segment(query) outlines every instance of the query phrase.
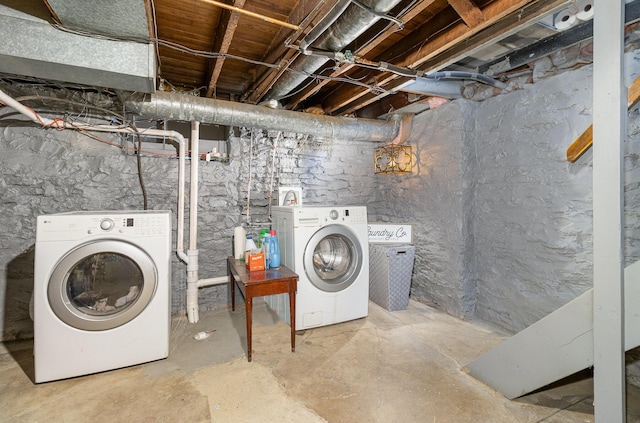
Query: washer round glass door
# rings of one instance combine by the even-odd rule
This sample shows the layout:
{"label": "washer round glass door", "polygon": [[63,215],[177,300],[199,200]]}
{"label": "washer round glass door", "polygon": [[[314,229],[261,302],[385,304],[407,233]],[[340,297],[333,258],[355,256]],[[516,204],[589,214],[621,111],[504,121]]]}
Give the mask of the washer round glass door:
{"label": "washer round glass door", "polygon": [[81,245],[67,253],[56,265],[49,280],[48,289],[49,304],[57,317],[70,326],[83,330],[98,331],[116,328],[132,320],[144,310],[154,295],[157,285],[158,273],[153,261],[143,250],[132,244],[123,241],[111,240],[100,240]]}
{"label": "washer round glass door", "polygon": [[354,232],[344,225],[329,225],[323,227],[312,236],[306,246],[303,259],[305,272],[310,282],[320,290],[328,292],[336,292],[344,290],[354,282],[360,273],[363,262],[363,255],[362,248]]}

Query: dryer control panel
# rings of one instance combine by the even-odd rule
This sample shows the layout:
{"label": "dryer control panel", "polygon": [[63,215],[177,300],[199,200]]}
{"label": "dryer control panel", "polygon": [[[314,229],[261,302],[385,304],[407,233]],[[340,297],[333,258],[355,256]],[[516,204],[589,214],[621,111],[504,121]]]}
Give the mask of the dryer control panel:
{"label": "dryer control panel", "polygon": [[52,215],[38,216],[37,241],[53,241],[89,239],[95,236],[103,236],[108,235],[116,237],[123,236],[133,238],[165,235],[171,228],[170,211],[110,211],[108,212],[85,212],[65,213]]}

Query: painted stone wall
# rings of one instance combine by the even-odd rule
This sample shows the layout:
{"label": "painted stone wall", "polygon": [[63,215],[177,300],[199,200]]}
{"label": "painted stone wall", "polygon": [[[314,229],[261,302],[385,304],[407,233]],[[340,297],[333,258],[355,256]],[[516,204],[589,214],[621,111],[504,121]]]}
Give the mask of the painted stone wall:
{"label": "painted stone wall", "polygon": [[462,177],[473,170],[472,152],[465,146],[465,115],[473,111],[474,103],[466,101],[457,101],[420,115],[414,119],[411,136],[405,143],[412,146],[415,157],[413,174],[385,175],[376,175],[375,180],[381,194],[370,213],[370,220],[380,222],[405,223],[413,225],[413,244],[415,248],[415,256],[411,289],[412,298],[428,303],[459,317],[468,317],[474,314],[475,294],[474,282],[469,271],[472,260],[473,234],[468,228],[469,220],[466,208],[471,207],[472,187]]}
{"label": "painted stone wall", "polygon": [[[591,66],[547,79],[505,96],[499,96],[482,103],[474,115],[477,148],[478,166],[475,200],[476,213],[474,218],[477,285],[477,316],[513,331],[521,330],[592,287],[592,155],[591,150],[574,164],[566,162],[566,148],[591,122]],[[637,242],[640,223],[637,216],[639,171],[638,167],[637,116],[633,115],[629,117],[629,137],[626,144],[625,199],[626,264],[636,261],[640,252]]]}
{"label": "painted stone wall", "polygon": [[[2,193],[3,218],[0,222],[0,320],[3,340],[32,338],[33,326],[29,316],[29,303],[33,286],[33,259],[36,217],[45,214],[82,210],[108,210],[143,209],[143,201],[135,156],[123,154],[119,148],[107,145],[70,131],[45,130],[17,121],[12,123],[3,118],[0,133],[0,185]],[[262,131],[236,130],[230,139],[230,160],[228,164],[201,161],[199,176],[198,238],[200,278],[226,276],[226,257],[232,254],[233,227],[242,224],[257,228],[268,226],[269,194],[271,187],[275,196],[277,185],[302,185],[305,204],[366,204],[375,194],[371,180],[372,144],[315,141],[305,136]],[[178,174],[178,159],[142,157],[143,176],[148,196],[148,209],[171,210],[173,214],[173,252],[176,240]],[[186,309],[186,266],[174,256],[172,262],[172,312],[181,313]],[[199,289],[199,304],[202,310],[228,306],[227,286],[222,285]],[[189,202],[187,197],[185,228],[188,228]],[[112,141],[120,142],[116,136],[103,135]],[[185,229],[185,251],[188,244],[188,229]],[[189,161],[186,174],[189,183]]]}
{"label": "painted stone wall", "polygon": [[497,324],[511,331],[519,331],[563,305],[592,286],[592,264],[591,162],[588,155],[575,164],[566,162],[566,148],[591,122],[591,67],[585,67],[573,72],[552,77],[504,96],[499,96],[482,103],[474,113],[478,167],[476,178],[476,212],[474,218],[476,249],[476,273],[478,282],[477,316]]}

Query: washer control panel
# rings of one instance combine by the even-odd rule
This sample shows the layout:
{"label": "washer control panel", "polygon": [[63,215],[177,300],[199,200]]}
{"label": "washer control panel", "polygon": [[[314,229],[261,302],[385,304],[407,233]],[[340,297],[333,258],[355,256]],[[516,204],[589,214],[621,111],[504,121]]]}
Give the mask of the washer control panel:
{"label": "washer control panel", "polygon": [[335,206],[337,207],[314,206],[294,207],[291,206],[287,207],[281,207],[282,211],[293,213],[294,222],[296,227],[306,226],[304,227],[320,226],[331,223],[342,223],[346,224],[353,223],[367,223],[367,211],[366,206]]}

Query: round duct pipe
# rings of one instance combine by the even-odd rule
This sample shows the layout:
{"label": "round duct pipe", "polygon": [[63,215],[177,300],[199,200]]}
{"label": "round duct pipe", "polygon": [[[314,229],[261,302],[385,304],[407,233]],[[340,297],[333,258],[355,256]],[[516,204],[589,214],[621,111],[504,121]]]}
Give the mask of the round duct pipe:
{"label": "round duct pipe", "polygon": [[[354,40],[381,18],[355,4],[351,4],[331,26],[312,43],[313,47],[320,50],[338,52]],[[329,58],[313,56],[300,56],[291,66],[292,71],[284,73],[278,80],[264,98],[271,99],[282,99],[308,78],[309,74],[313,73],[329,60]],[[378,13],[387,13],[401,1],[399,0],[362,0],[361,3]]]}
{"label": "round duct pipe", "polygon": [[380,142],[387,142],[397,137],[400,126],[400,118],[389,121],[319,115],[270,108],[254,105],[173,93],[157,92],[145,100],[124,102],[127,111],[144,116],[159,119],[190,121],[236,127],[245,127],[308,134],[317,138]]}

